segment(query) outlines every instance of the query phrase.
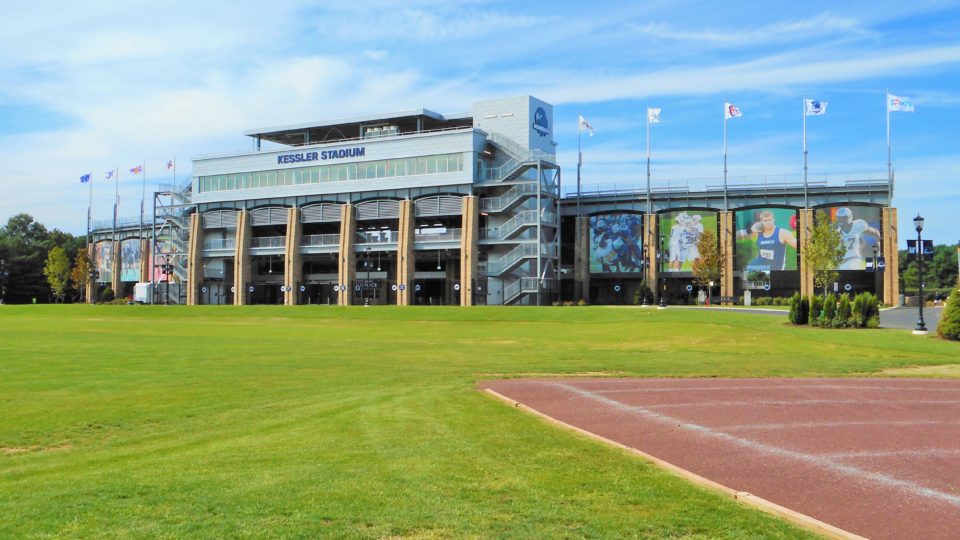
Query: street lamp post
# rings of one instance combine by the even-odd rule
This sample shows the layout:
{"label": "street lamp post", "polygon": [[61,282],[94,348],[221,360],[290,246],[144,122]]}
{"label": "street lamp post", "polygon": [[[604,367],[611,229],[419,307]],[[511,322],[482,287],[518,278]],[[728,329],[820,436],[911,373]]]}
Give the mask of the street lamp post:
{"label": "street lamp post", "polygon": [[927,334],[927,329],[925,325],[923,314],[924,295],[923,294],[923,259],[922,232],[924,220],[919,214],[913,219],[917,233],[917,242],[916,253],[918,261],[919,279],[919,295],[918,302],[919,318],[915,329],[913,333],[919,335],[923,335]]}
{"label": "street lamp post", "polygon": [[880,297],[879,286],[879,246],[873,245],[873,261],[874,283],[874,294]]}
{"label": "street lamp post", "polygon": [[0,259],[0,305],[5,304],[5,298],[7,278],[9,273],[6,269],[6,262],[4,259]]}
{"label": "street lamp post", "polygon": [[[646,275],[646,267],[648,263],[647,257],[648,249],[648,245],[643,245],[641,249],[642,249],[642,267]],[[642,299],[642,307],[648,307],[649,305],[647,299],[646,290],[641,291]],[[645,279],[643,283],[646,283]],[[646,286],[643,288],[646,289]]]}
{"label": "street lamp post", "polygon": [[[371,269],[370,256],[370,247],[368,246],[365,251],[366,259],[364,263],[364,267],[366,268],[366,281],[363,288],[364,292],[366,292],[370,285],[370,273]],[[368,293],[364,295],[365,299],[364,302],[364,306],[368,306],[371,304],[369,295]]]}
{"label": "street lamp post", "polygon": [[665,257],[664,242],[665,239],[663,235],[659,235],[659,248],[658,252],[659,256],[659,273],[661,274],[660,279],[661,284],[659,308],[667,308],[665,298],[666,282],[666,278],[663,274],[664,270],[663,271]]}

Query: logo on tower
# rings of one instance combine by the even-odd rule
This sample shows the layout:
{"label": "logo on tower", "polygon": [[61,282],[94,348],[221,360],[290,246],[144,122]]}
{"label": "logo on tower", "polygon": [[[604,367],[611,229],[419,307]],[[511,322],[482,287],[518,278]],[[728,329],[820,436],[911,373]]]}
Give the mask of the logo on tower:
{"label": "logo on tower", "polygon": [[535,112],[532,127],[542,138],[550,134],[549,122],[545,111],[543,107],[538,107]]}

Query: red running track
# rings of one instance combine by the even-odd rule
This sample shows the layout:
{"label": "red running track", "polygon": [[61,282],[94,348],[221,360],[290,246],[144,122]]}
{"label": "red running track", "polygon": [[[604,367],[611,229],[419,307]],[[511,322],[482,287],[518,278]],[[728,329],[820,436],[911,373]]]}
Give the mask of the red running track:
{"label": "red running track", "polygon": [[907,379],[580,379],[523,379],[487,381],[480,385],[551,417],[648,454],[737,491],[743,491],[859,535],[877,539],[898,538],[960,538],[960,380]]}

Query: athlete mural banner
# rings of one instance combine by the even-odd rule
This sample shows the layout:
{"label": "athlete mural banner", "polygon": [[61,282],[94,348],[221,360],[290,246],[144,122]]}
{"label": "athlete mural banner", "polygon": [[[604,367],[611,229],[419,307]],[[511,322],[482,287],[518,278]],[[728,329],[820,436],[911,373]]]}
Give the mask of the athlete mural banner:
{"label": "athlete mural banner", "polygon": [[659,217],[659,229],[665,245],[660,248],[666,250],[667,260],[663,267],[664,272],[691,272],[695,261],[701,257],[697,245],[704,230],[717,231],[717,213],[713,211],[699,210],[682,210],[662,213]]}
{"label": "athlete mural banner", "polygon": [[749,273],[754,272],[765,273],[779,271],[797,271],[797,232],[798,216],[795,208],[755,208],[735,212],[736,246],[735,270]]}
{"label": "athlete mural banner", "polygon": [[874,246],[880,247],[881,233],[881,212],[880,207],[847,205],[818,209],[817,213],[823,212],[840,234],[840,242],[844,252],[843,258],[837,270],[866,270],[868,258],[872,258]]}
{"label": "athlete mural banner", "polygon": [[589,217],[590,241],[590,256],[589,265],[591,273],[643,273],[642,228],[642,220],[640,214],[606,214]]}

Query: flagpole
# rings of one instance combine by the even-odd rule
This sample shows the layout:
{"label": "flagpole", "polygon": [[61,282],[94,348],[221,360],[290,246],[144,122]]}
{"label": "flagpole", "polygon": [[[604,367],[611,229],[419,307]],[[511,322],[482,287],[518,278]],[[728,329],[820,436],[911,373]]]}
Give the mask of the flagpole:
{"label": "flagpole", "polygon": [[808,197],[808,155],[806,129],[806,101],[807,99],[804,95],[802,104],[803,126],[803,172],[804,194],[804,208],[809,208]]}
{"label": "flagpole", "polygon": [[650,107],[647,108],[646,137],[646,147],[647,183],[646,198],[647,196],[647,214],[651,214],[652,209],[651,194],[651,168],[650,123]]}
{"label": "flagpole", "polygon": [[140,169],[140,173],[142,177],[142,193],[140,213],[139,238],[143,239],[143,234],[145,211],[145,177],[146,179],[145,170],[145,161],[143,161]]}
{"label": "flagpole", "polygon": [[892,207],[893,187],[892,160],[891,139],[890,116],[890,100],[889,89],[885,89],[885,96],[886,122],[886,133],[888,153],[888,207]]}
{"label": "flagpole", "polygon": [[93,178],[94,174],[91,171],[89,182],[90,183],[89,190],[88,214],[87,217],[87,234],[86,243],[89,244],[92,242],[90,236],[92,228],[92,196]]}
{"label": "flagpole", "polygon": [[724,198],[724,212],[729,210],[728,204],[727,183],[727,112],[726,108],[729,105],[725,105],[724,116],[724,163],[723,176]]}
{"label": "flagpole", "polygon": [[582,122],[582,115],[578,111],[578,152],[577,175],[577,218],[582,217],[581,210],[581,178],[582,156],[581,144]]}
{"label": "flagpole", "polygon": [[118,242],[117,231],[118,212],[119,200],[119,171],[120,169],[118,165],[116,169],[115,192],[115,198],[113,218],[113,234],[112,234],[114,242]]}

